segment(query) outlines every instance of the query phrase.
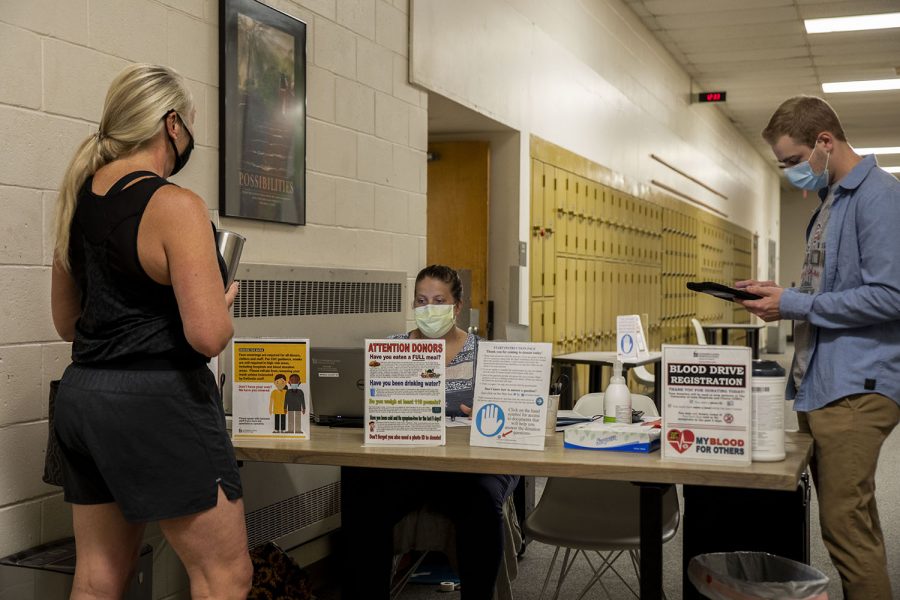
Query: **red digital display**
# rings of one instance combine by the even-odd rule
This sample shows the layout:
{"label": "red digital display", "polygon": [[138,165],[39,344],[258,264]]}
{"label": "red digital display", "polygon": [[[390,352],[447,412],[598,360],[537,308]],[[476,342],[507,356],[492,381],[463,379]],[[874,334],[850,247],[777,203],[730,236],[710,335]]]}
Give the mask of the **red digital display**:
{"label": "red digital display", "polygon": [[726,91],[717,91],[715,92],[702,92],[698,94],[698,101],[702,103],[709,102],[722,102],[726,101]]}

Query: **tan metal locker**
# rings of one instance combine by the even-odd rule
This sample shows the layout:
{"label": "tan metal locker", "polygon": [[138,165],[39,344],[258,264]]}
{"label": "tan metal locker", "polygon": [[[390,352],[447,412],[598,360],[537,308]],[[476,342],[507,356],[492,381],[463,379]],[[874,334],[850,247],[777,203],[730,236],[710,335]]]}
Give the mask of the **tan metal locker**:
{"label": "tan metal locker", "polygon": [[577,242],[576,251],[579,255],[586,255],[588,250],[587,245],[588,214],[587,205],[587,183],[585,179],[576,177],[575,182],[576,208],[576,229],[577,233],[576,238]]}
{"label": "tan metal locker", "polygon": [[626,279],[627,291],[625,304],[622,308],[623,314],[640,314],[640,306],[638,297],[639,279],[640,268],[633,264],[624,264]]}
{"label": "tan metal locker", "polygon": [[584,196],[585,234],[585,255],[589,257],[594,255],[594,247],[593,243],[594,235],[593,229],[595,213],[594,193],[595,187],[594,182],[588,179],[583,179],[584,187],[582,193]]}
{"label": "tan metal locker", "polygon": [[556,273],[556,253],[554,240],[555,232],[544,242],[543,249],[544,254],[543,258],[544,276],[542,280],[543,284],[543,296],[549,296],[551,297],[555,295],[557,274]]}
{"label": "tan metal locker", "polygon": [[530,249],[531,267],[529,271],[530,277],[530,297],[538,297],[543,296],[545,271],[543,266],[546,231],[544,223],[544,165],[540,161],[532,160],[531,209],[531,223]]}
{"label": "tan metal locker", "polygon": [[545,318],[544,313],[544,305],[543,301],[539,300],[531,302],[530,329],[530,338],[532,342],[539,342],[544,341],[544,322]]}
{"label": "tan metal locker", "polygon": [[617,316],[622,314],[624,284],[623,281],[623,271],[621,263],[613,263],[613,280],[612,311],[612,316],[610,330],[614,340],[616,333],[616,326]]}
{"label": "tan metal locker", "polygon": [[609,193],[607,189],[601,187],[598,193],[598,231],[597,235],[598,239],[598,257],[606,259],[609,255],[609,210],[608,197]]}
{"label": "tan metal locker", "polygon": [[577,294],[577,259],[570,258],[566,260],[566,339],[572,348],[578,341],[577,322],[578,301]]}
{"label": "tan metal locker", "polygon": [[552,297],[555,293],[556,263],[556,246],[559,235],[556,227],[559,222],[555,193],[553,189],[553,182],[555,175],[555,169],[545,164],[543,180],[544,184],[543,208],[544,214],[543,221],[547,233],[543,245],[543,267],[544,271],[542,295]]}
{"label": "tan metal locker", "polygon": [[567,242],[567,252],[575,254],[578,248],[578,229],[577,231],[578,199],[576,191],[578,177],[569,172],[566,172],[566,210],[568,221],[569,240]]}
{"label": "tan metal locker", "polygon": [[589,256],[596,258],[599,253],[599,190],[597,185],[593,182],[588,182],[588,199],[587,203],[589,216],[587,236],[588,241],[587,246]]}
{"label": "tan metal locker", "polygon": [[615,196],[614,213],[613,244],[614,244],[613,257],[618,260],[622,259],[625,255],[624,248],[624,226],[625,222],[624,213],[624,203],[622,195],[617,193]]}
{"label": "tan metal locker", "polygon": [[614,259],[618,258],[618,251],[617,244],[618,238],[619,216],[617,207],[618,199],[618,195],[614,190],[609,190],[609,214],[608,247],[607,256]]}
{"label": "tan metal locker", "polygon": [[553,300],[543,300],[543,320],[542,322],[543,332],[541,341],[551,343],[555,342],[555,318],[554,307],[555,305]]}
{"label": "tan metal locker", "polygon": [[646,266],[636,265],[633,267],[635,276],[634,284],[632,289],[633,307],[634,314],[644,314],[648,311],[645,310],[647,298],[645,287],[646,279]]}
{"label": "tan metal locker", "polygon": [[634,211],[635,209],[635,200],[630,196],[626,195],[624,198],[624,226],[628,229],[633,228],[635,223]]}
{"label": "tan metal locker", "polygon": [[556,239],[554,246],[557,254],[563,253],[567,253],[568,225],[566,187],[568,174],[561,169],[555,167],[554,172],[553,190],[555,202],[556,216],[556,226],[554,232]]}
{"label": "tan metal locker", "polygon": [[603,289],[602,295],[603,301],[602,311],[603,319],[604,345],[606,344],[612,331],[613,293],[614,285],[613,280],[614,274],[612,268],[613,264],[609,262],[603,262],[603,275],[602,279]]}
{"label": "tan metal locker", "polygon": [[575,259],[576,274],[576,339],[583,350],[587,335],[587,330],[586,326],[587,320],[587,262],[583,259]]}
{"label": "tan metal locker", "polygon": [[597,302],[596,291],[596,261],[588,258],[585,262],[586,266],[585,297],[585,313],[586,317],[585,326],[585,334],[587,350],[596,350],[597,336],[597,331],[595,306]]}
{"label": "tan metal locker", "polygon": [[605,283],[604,276],[604,263],[600,261],[594,261],[595,276],[594,283],[594,317],[595,345],[597,350],[602,350],[602,344],[604,340],[604,323],[603,318],[604,296],[603,297]]}
{"label": "tan metal locker", "polygon": [[661,300],[662,294],[661,286],[663,278],[660,269],[656,267],[654,274],[654,297],[658,299],[658,301],[654,302],[655,312],[652,317],[653,322],[659,322],[663,316],[662,309],[662,304]]}
{"label": "tan metal locker", "polygon": [[560,348],[564,350],[567,343],[567,331],[566,326],[567,320],[566,311],[568,304],[567,292],[568,290],[565,279],[566,269],[566,258],[557,255],[556,260],[556,273],[557,279],[556,292],[554,297],[555,303],[554,339],[556,343],[560,344]]}

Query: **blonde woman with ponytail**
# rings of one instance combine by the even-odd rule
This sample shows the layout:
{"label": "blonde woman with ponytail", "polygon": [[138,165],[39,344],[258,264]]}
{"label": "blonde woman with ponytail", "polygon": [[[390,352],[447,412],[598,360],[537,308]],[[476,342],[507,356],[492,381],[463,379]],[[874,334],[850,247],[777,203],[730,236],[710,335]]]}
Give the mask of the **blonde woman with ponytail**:
{"label": "blonde woman with ponytail", "polygon": [[224,349],[233,332],[229,310],[238,287],[224,288],[224,264],[217,252],[206,205],[199,196],[166,180],[186,164],[193,148],[194,104],[181,75],[166,67],[138,64],[125,68],[110,85],[98,130],[80,145],[64,176],[58,202],[51,292],[53,321],[59,336],[72,343],[72,363],[64,374],[56,398],[54,430],[63,456],[65,500],[72,504],[78,559],[71,599],[121,598],[135,565],[146,522],[156,521],[188,570],[193,599],[245,599],[253,571],[248,557],[240,480],[215,381],[206,363]]}

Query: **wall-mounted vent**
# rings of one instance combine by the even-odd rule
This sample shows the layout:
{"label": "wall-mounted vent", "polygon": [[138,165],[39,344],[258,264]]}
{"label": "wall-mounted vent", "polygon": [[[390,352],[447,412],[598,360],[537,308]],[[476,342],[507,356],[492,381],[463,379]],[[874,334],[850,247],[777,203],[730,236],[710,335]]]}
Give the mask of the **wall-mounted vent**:
{"label": "wall-mounted vent", "polygon": [[399,283],[344,281],[307,281],[240,279],[240,290],[234,304],[234,317],[265,317],[389,313],[395,313],[403,310],[403,285]]}
{"label": "wall-mounted vent", "polygon": [[340,513],[341,491],[341,481],[336,481],[327,485],[315,488],[249,512],[245,514],[249,547],[253,548],[261,544],[278,539]]}

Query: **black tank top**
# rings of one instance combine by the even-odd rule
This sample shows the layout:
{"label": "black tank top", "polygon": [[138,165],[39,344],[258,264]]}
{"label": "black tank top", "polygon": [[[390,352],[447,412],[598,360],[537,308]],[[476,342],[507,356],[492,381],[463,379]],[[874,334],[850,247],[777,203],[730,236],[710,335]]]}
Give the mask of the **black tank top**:
{"label": "black tank top", "polygon": [[[81,314],[77,322],[72,352],[72,362],[89,366],[144,369],[191,369],[206,363],[208,359],[193,349],[186,339],[173,288],[156,282],[145,272],[139,261],[137,246],[138,227],[149,200],[160,187],[173,184],[151,172],[139,171],[124,176],[102,197],[91,192],[92,176],[88,179],[79,194],[72,224],[69,248],[71,271],[81,293]],[[225,279],[225,262],[219,257],[220,271]],[[146,177],[126,188],[129,183],[141,177]]]}

